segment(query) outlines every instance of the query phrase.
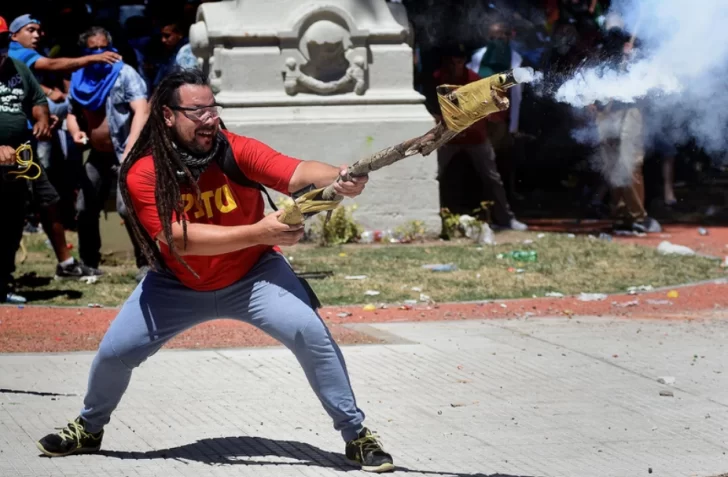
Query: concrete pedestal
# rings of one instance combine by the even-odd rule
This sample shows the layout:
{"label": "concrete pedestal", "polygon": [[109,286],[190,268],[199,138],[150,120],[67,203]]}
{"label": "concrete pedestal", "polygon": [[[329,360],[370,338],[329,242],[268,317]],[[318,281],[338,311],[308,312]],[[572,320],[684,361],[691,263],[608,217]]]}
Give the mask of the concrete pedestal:
{"label": "concrete pedestal", "polygon": [[[336,165],[349,164],[381,149],[427,132],[435,123],[424,107],[424,98],[413,89],[410,29],[404,9],[398,4],[388,4],[383,0],[240,0],[201,4],[196,23],[190,30],[190,40],[195,54],[202,59],[223,109],[222,116],[229,130],[258,139],[291,156],[322,161]],[[411,220],[423,220],[432,231],[439,230],[439,204],[436,177],[436,153],[427,157],[415,156],[372,174],[370,186],[357,200],[356,219],[368,228],[392,228]]]}

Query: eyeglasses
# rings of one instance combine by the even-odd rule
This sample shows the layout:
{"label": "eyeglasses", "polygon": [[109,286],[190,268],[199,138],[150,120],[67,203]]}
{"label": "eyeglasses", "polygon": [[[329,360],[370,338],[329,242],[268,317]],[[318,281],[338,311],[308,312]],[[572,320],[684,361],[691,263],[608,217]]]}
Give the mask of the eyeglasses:
{"label": "eyeglasses", "polygon": [[209,106],[190,107],[176,106],[170,106],[171,110],[179,111],[189,119],[196,122],[202,122],[202,123],[219,118],[219,104],[214,104]]}

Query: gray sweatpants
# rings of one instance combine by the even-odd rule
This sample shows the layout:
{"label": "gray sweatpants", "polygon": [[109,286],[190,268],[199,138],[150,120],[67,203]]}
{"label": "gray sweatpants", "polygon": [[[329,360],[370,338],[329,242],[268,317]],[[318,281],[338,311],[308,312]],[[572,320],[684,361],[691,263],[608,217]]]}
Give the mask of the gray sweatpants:
{"label": "gray sweatpants", "polygon": [[150,271],[127,300],[103,338],[92,365],[81,417],[86,421],[89,432],[97,432],[109,422],[112,413],[119,403],[130,381],[133,369],[155,353],[169,340],[184,331],[203,322],[220,318],[238,319],[259,328],[290,349],[298,360],[313,390],[345,441],[355,439],[362,426],[365,415],[357,406],[342,353],[318,314],[309,306],[310,301],[303,287],[284,257],[277,253],[270,253],[263,256],[253,269],[239,281],[221,290],[206,292],[195,291],[186,287],[171,275]]}

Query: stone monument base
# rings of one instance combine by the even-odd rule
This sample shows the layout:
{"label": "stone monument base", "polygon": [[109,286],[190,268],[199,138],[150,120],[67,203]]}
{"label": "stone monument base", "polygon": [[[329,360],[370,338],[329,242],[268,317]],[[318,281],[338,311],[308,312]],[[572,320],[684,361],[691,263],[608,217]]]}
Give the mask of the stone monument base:
{"label": "stone monument base", "polygon": [[[262,107],[234,108],[223,110],[222,117],[227,128],[236,133],[258,139],[284,154],[306,160],[317,160],[335,165],[350,164],[380,150],[426,133],[435,123],[426,113],[422,104],[369,105],[338,105],[295,107]],[[429,231],[437,233],[440,228],[438,186],[436,178],[437,170],[437,152],[425,157],[417,155],[372,173],[365,192],[356,199],[345,199],[343,206],[356,203],[358,207],[354,214],[355,219],[367,229],[392,229],[412,220],[424,221]],[[279,196],[272,194],[275,200]]]}
{"label": "stone monument base", "polygon": [[[425,98],[413,88],[413,67],[412,32],[404,5],[378,0],[230,0],[202,4],[197,11],[197,22],[189,29],[190,44],[209,77],[227,127],[234,132],[256,138],[285,154],[307,160],[317,160],[335,165],[349,164],[385,148],[424,134],[435,125],[424,104]],[[440,231],[436,154],[426,157],[411,157],[373,173],[369,187],[356,201],[355,219],[368,229],[394,228],[412,220],[424,221],[429,230]]]}

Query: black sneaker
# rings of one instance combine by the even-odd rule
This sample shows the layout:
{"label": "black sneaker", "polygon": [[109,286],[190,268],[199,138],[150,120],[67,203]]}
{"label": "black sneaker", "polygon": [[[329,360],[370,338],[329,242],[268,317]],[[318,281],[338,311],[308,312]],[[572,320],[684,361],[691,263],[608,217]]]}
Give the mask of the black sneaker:
{"label": "black sneaker", "polygon": [[65,266],[57,263],[55,279],[59,280],[62,279],[86,279],[89,277],[97,277],[103,275],[103,271],[85,265],[79,262],[74,259],[73,263]]}
{"label": "black sneaker", "polygon": [[79,416],[75,421],[71,422],[62,430],[56,434],[50,434],[39,440],[36,444],[39,450],[45,455],[51,457],[59,457],[79,453],[92,453],[96,452],[100,449],[104,430],[94,434],[85,431],[82,420]]}
{"label": "black sneaker", "polygon": [[393,471],[395,468],[391,455],[384,451],[376,436],[370,432],[366,427],[359,434],[357,439],[347,442],[345,451],[347,459],[353,463],[361,466],[363,471],[379,473]]}

